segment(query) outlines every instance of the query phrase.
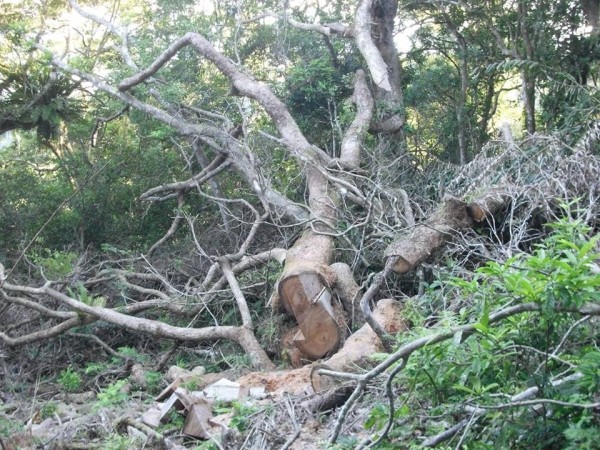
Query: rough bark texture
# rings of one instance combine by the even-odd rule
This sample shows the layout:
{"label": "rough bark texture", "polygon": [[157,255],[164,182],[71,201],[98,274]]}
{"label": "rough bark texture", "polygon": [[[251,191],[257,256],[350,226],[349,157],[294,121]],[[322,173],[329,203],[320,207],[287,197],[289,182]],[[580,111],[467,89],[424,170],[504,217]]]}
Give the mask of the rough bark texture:
{"label": "rough bark texture", "polygon": [[400,61],[395,44],[394,20],[397,14],[398,4],[397,0],[381,0],[374,3],[372,9],[372,19],[373,37],[381,57],[387,67],[391,90],[375,88],[375,100],[379,106],[379,120],[371,126],[371,130],[375,132],[396,134],[397,138],[402,141],[403,137],[402,128],[405,122],[404,103],[401,82],[402,75]]}
{"label": "rough bark texture", "polygon": [[470,203],[467,207],[467,211],[470,217],[476,222],[481,222],[492,216],[502,209],[510,201],[511,197],[507,188],[495,188],[489,190],[482,196]]}
{"label": "rough bark texture", "polygon": [[424,222],[416,225],[409,235],[389,245],[385,253],[385,257],[399,257],[393,268],[394,272],[401,274],[409,271],[426,260],[443,244],[459,231],[472,226],[472,221],[467,212],[467,203],[455,198],[447,198],[442,206],[436,210],[432,216]]}

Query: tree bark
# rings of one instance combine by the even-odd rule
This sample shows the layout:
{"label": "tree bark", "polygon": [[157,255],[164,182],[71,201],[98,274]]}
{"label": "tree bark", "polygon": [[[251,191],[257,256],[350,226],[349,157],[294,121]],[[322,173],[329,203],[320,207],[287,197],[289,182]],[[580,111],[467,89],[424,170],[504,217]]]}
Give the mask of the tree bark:
{"label": "tree bark", "polygon": [[582,7],[587,23],[592,29],[592,34],[596,35],[599,31],[599,18],[600,4],[600,0],[582,0]]}
{"label": "tree bark", "polygon": [[[522,87],[525,115],[525,123],[527,132],[532,135],[536,130],[535,107],[535,75],[526,67],[521,70]],[[519,23],[525,50],[526,59],[531,63],[534,59],[534,54],[533,43],[529,31],[529,26],[527,22],[527,8],[528,2],[520,0],[519,5]]]}
{"label": "tree bark", "polygon": [[476,223],[481,222],[497,213],[511,199],[508,190],[500,188],[495,188],[488,191],[476,200],[468,204],[458,199],[450,197],[435,211],[431,217],[424,222],[416,225],[410,233],[401,237],[389,245],[384,253],[387,258],[398,258],[393,267],[393,271],[399,274],[408,272],[427,260],[448,241],[462,231],[471,227]]}
{"label": "tree bark", "polygon": [[[294,315],[298,323],[300,330],[294,339],[297,347],[308,359],[318,359],[335,350],[340,343],[342,334],[340,329],[343,325],[338,322],[332,301],[331,289],[334,282],[329,266],[332,262],[334,245],[332,236],[324,234],[336,229],[339,197],[331,184],[321,178],[314,180],[309,179],[310,199],[311,210],[316,212],[315,219],[326,218],[326,222],[317,221],[301,237],[288,252],[284,269],[279,282],[279,296],[288,312]],[[358,71],[355,78],[354,100],[357,106],[357,115],[345,134],[342,143],[339,162],[343,170],[358,170],[360,162],[360,147],[371,119],[373,110],[373,100],[367,86],[364,72]]]}
{"label": "tree bark", "polygon": [[376,88],[374,94],[375,100],[379,107],[380,120],[371,127],[371,131],[392,134],[402,143],[405,139],[403,129],[405,122],[404,102],[401,84],[402,73],[399,56],[394,41],[394,21],[397,13],[398,5],[397,0],[379,0],[372,5],[372,32],[377,49],[387,67],[390,90]]}

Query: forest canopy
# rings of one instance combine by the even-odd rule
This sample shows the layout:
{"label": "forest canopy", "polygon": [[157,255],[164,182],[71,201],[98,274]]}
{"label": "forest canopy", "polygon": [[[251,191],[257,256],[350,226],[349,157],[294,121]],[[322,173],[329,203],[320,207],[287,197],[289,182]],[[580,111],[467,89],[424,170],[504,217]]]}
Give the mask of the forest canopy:
{"label": "forest canopy", "polygon": [[[4,0],[0,9],[0,445],[4,448],[235,448],[540,448],[596,448],[600,424],[600,351],[598,341],[600,306],[600,121],[598,1],[294,0],[199,0],[108,1]],[[153,428],[135,414],[167,386],[175,367],[202,376],[179,387],[197,393],[219,377],[266,390],[266,400],[205,405],[207,413],[229,415],[223,432],[201,436],[185,432],[200,403],[188,404]],[[79,425],[73,417],[92,413],[74,405],[74,395],[90,394],[107,423]],[[44,434],[42,423],[61,434]]]}

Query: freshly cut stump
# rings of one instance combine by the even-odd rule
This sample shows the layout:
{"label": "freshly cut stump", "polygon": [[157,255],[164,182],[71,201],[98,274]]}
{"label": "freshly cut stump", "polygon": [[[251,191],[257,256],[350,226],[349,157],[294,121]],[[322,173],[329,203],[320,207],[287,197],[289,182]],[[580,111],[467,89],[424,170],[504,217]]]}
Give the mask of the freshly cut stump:
{"label": "freshly cut stump", "polygon": [[300,329],[294,338],[295,346],[310,359],[320,359],[337,348],[340,342],[341,333],[335,318],[331,302],[331,293],[317,272],[311,269],[306,269],[288,275],[279,282],[279,294],[287,311],[295,317]]}

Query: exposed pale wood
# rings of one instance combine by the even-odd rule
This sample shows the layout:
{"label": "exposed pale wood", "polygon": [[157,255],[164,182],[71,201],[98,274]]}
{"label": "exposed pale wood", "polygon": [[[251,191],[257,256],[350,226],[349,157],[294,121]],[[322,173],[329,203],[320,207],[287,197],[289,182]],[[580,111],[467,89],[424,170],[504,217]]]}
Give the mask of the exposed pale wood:
{"label": "exposed pale wood", "polygon": [[383,59],[379,50],[375,44],[371,35],[371,9],[373,4],[373,0],[361,0],[357,8],[355,15],[355,37],[356,43],[368,66],[373,80],[377,86],[386,91],[391,91],[392,89],[389,79],[388,71],[388,67]]}
{"label": "exposed pale wood", "polygon": [[373,113],[374,103],[371,93],[367,85],[365,74],[361,69],[356,74],[353,100],[357,106],[357,115],[348,129],[345,134],[341,145],[340,160],[343,166],[355,170],[360,168],[360,147],[368,130]]}
{"label": "exposed pale wood", "polygon": [[308,358],[317,359],[336,349],[340,340],[340,332],[331,303],[331,293],[329,289],[324,283],[322,278],[313,267],[286,274],[279,284],[279,294],[287,310],[295,317],[300,329],[294,339],[296,345]]}
{"label": "exposed pale wood", "polygon": [[[383,349],[383,345],[377,336],[368,325],[365,325],[348,338],[346,342],[338,352],[330,358],[322,362],[288,371],[254,372],[243,376],[236,381],[248,387],[257,386],[264,386],[267,392],[277,398],[289,394],[307,394],[314,391],[312,385],[315,381],[315,376],[320,377],[319,381],[323,387],[317,389],[322,390],[327,383],[331,386],[336,384],[315,373],[321,368],[328,367],[337,370],[354,370],[361,365],[367,364],[369,356]],[[394,334],[407,329],[402,317],[400,303],[392,299],[379,300],[373,314],[389,334]]]}
{"label": "exposed pale wood", "polygon": [[479,197],[468,205],[467,210],[468,214],[477,222],[481,222],[497,213],[509,202],[511,195],[508,188],[495,188],[488,191],[483,195]]}
{"label": "exposed pale wood", "polygon": [[360,323],[364,322],[364,318],[360,308],[359,302],[361,295],[361,290],[354,279],[350,266],[342,262],[338,262],[329,266],[334,277],[334,287],[346,312],[347,312],[352,323]]}
{"label": "exposed pale wood", "polygon": [[190,436],[202,439],[210,439],[210,434],[208,431],[209,426],[208,422],[211,417],[212,419],[212,412],[210,407],[205,403],[197,403],[192,405],[191,405],[188,411],[183,431],[184,434]]}
{"label": "exposed pale wood", "polygon": [[[364,365],[371,354],[385,350],[383,344],[375,332],[369,325],[366,324],[348,338],[341,349],[324,363],[320,364],[321,367],[336,371],[354,371],[357,366]],[[383,328],[389,334],[396,334],[409,329],[403,320],[401,304],[393,299],[384,299],[379,301],[376,308],[373,312],[373,317]],[[339,381],[326,376],[321,376],[318,369],[313,371],[311,380],[314,391],[319,392],[340,386]]]}

